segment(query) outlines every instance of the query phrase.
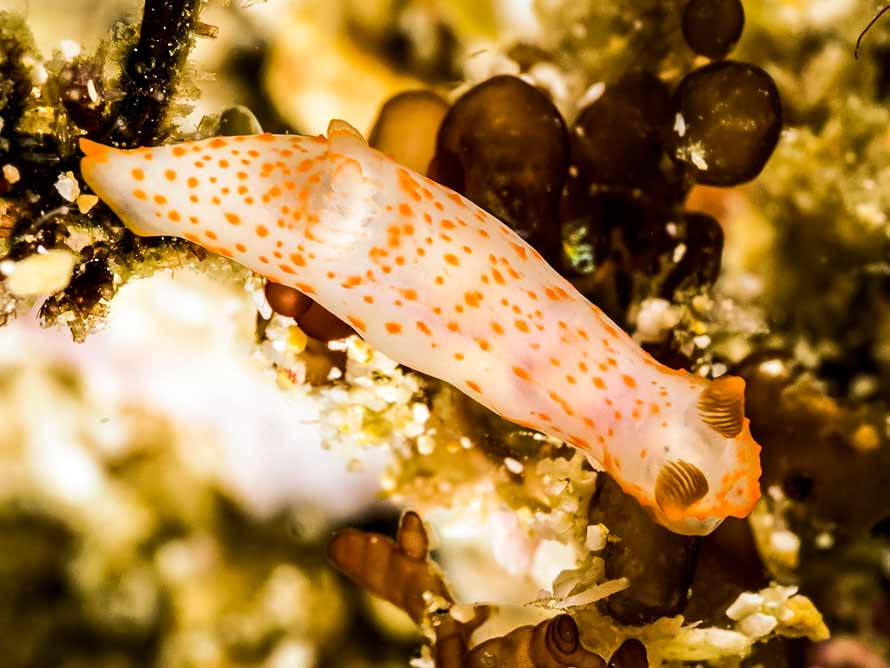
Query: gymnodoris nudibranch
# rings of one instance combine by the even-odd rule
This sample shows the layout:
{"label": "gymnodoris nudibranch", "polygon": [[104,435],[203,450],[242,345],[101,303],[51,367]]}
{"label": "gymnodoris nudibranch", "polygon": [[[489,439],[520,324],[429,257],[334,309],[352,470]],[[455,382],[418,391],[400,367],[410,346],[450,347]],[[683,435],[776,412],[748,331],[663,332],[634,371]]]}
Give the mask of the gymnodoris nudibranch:
{"label": "gymnodoris nudibranch", "polygon": [[567,441],[600,464],[668,529],[685,534],[708,534],[727,516],[746,517],[759,497],[759,445],[752,439],[744,412],[744,380],[732,376],[710,381],[660,365],[507,226],[460,195],[400,165],[367,145],[361,135],[344,121],[332,121],[326,137],[262,135],[218,138],[152,148],[117,150],[83,139],[82,176],[135,234],[182,237],[236,261],[271,280],[298,289],[347,322],[372,345],[404,365],[446,381],[505,418]]}

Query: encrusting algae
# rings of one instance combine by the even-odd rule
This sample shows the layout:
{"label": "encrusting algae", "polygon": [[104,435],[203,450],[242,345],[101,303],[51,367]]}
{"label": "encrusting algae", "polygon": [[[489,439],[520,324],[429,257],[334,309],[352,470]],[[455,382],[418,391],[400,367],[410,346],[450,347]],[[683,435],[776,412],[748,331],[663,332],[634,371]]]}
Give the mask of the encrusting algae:
{"label": "encrusting algae", "polygon": [[[95,54],[65,49],[44,60],[20,18],[0,17],[0,273],[4,319],[39,303],[42,324],[65,323],[78,341],[101,325],[120,286],[164,268],[191,268],[225,282],[256,305],[255,347],[285,393],[316,405],[325,447],[359,453],[385,445],[393,455],[380,487],[405,513],[395,542],[366,518],[336,534],[325,554],[351,581],[407,612],[425,642],[416,666],[725,666],[826,667],[845,646],[827,638],[829,628],[845,632],[866,656],[890,655],[886,614],[888,400],[887,302],[887,24],[876,22],[854,60],[855,39],[879,7],[826,3],[715,0],[536,2],[537,32],[512,43],[473,42],[494,33],[494,12],[411,2],[397,8],[332,3],[330,28],[319,29],[304,11],[287,18],[302,51],[325,53],[325,71],[295,78],[279,37],[244,61],[226,61],[232,108],[187,130],[180,122],[196,90],[187,57],[196,37],[213,35],[223,46],[231,35],[200,22],[200,3],[146,1],[141,29],[121,25]],[[228,647],[214,640],[216,667],[304,656],[302,665],[352,665],[374,655],[358,636],[401,638],[401,662],[422,639],[360,599],[321,565],[323,539],[270,549],[313,553],[310,562],[271,567],[266,582],[338,611],[305,633],[271,626]],[[158,556],[169,578],[178,553],[206,558],[231,514]],[[331,109],[360,89],[318,95],[325,83],[361,78],[365,61],[376,97]],[[161,664],[178,667],[196,642],[195,627],[183,621]],[[336,121],[325,138],[300,133],[340,116],[369,127],[373,107],[381,109],[365,144],[361,132]],[[130,637],[158,643],[171,629],[147,613]],[[422,515],[442,533],[437,569],[431,561]],[[60,512],[48,507],[34,525],[51,536]],[[238,519],[244,541],[261,540]]]}

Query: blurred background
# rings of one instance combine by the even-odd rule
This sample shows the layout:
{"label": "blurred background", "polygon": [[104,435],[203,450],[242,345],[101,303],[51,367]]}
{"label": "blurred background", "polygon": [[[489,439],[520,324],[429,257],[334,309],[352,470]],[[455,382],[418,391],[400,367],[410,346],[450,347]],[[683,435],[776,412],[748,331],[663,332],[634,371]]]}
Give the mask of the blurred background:
{"label": "blurred background", "polygon": [[[315,305],[293,318],[287,299],[233,264],[182,245],[134,241],[78,181],[74,140],[119,101],[118,73],[125,52],[136,40],[142,5],[130,0],[0,0],[0,10],[22,14],[42,58],[9,50],[25,33],[5,15],[0,26],[0,122],[22,94],[30,99],[14,130],[0,126],[0,274],[0,590],[0,668],[433,668],[420,631],[403,612],[372,597],[330,567],[325,547],[331,533],[346,526],[393,536],[402,509],[417,508],[432,527],[434,553],[459,601],[501,606],[481,638],[570,609],[588,646],[607,657],[627,636],[645,640],[651,665],[787,668],[887,668],[890,652],[890,287],[890,29],[878,22],[855,60],[855,39],[882,4],[849,0],[749,0],[740,21],[731,0],[238,0],[203,4],[194,44],[171,103],[169,139],[258,132],[324,133],[330,118],[346,118],[380,149],[454,187],[510,224],[661,362],[709,377],[736,372],[748,382],[748,412],[764,450],[763,500],[749,520],[730,520],[702,541],[669,534],[571,448],[495,417],[444,384],[407,370],[373,350]],[[698,22],[684,23],[693,5],[717,9]]]}

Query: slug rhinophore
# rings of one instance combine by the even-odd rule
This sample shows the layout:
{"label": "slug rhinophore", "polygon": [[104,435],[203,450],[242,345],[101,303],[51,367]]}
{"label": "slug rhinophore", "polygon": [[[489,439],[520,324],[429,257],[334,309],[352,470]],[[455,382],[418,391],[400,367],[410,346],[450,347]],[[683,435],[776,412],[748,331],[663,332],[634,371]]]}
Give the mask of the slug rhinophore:
{"label": "slug rhinophore", "polygon": [[402,166],[367,145],[360,134],[344,121],[332,121],[326,137],[262,135],[219,138],[152,148],[118,150],[82,139],[82,174],[89,185],[137,235],[181,236],[238,262],[269,279],[300,290],[350,324],[367,341],[400,363],[448,382],[508,420],[565,440],[599,463],[663,525],[682,534],[708,534],[727,516],[746,517],[759,497],[759,450],[744,416],[744,380],[727,376],[711,381],[660,365],[503,223],[458,194]]}

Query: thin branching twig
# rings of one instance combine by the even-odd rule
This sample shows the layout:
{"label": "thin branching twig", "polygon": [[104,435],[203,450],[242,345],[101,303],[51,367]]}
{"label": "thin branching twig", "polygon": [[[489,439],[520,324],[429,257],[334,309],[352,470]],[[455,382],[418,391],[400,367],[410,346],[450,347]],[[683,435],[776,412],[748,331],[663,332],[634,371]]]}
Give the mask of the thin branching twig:
{"label": "thin branching twig", "polygon": [[858,59],[858,57],[862,40],[865,35],[876,22],[881,18],[883,14],[890,10],[890,5],[887,5],[879,11],[865,27],[858,37],[854,51],[854,59]]}
{"label": "thin branching twig", "polygon": [[121,84],[126,94],[117,109],[116,120],[110,139],[123,146],[153,145],[158,141],[170,99],[173,95],[180,72],[194,41],[194,33],[202,0],[145,0],[139,40],[125,62]]}

